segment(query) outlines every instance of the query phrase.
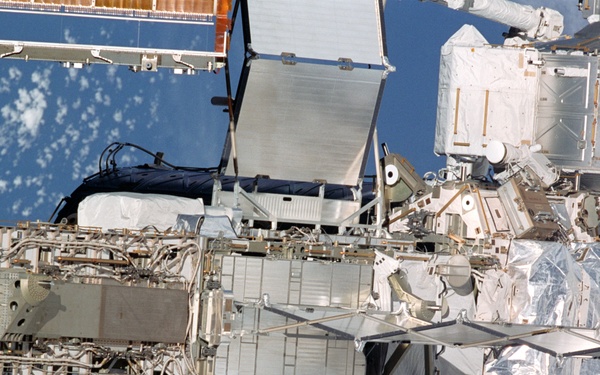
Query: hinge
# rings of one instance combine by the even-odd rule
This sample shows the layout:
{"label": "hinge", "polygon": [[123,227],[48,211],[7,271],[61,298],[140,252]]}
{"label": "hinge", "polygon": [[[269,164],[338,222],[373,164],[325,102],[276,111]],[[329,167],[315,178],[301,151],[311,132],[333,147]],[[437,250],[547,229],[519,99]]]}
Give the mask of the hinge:
{"label": "hinge", "polygon": [[286,65],[296,65],[297,62],[295,61],[296,57],[296,55],[295,53],[287,52],[282,52],[281,55],[281,59],[283,64]]}
{"label": "hinge", "polygon": [[340,70],[352,71],[353,69],[352,63],[352,59],[348,58],[342,58],[338,58],[338,60],[339,65],[338,66]]}

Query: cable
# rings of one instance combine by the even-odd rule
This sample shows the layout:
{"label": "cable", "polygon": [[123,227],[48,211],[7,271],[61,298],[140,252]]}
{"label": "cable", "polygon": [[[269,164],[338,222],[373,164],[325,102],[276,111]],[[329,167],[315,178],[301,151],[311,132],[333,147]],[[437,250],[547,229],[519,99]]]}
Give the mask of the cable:
{"label": "cable", "polygon": [[205,168],[195,167],[189,167],[177,166],[168,162],[158,153],[154,153],[136,144],[131,143],[113,142],[101,152],[98,162],[98,172],[85,178],[84,181],[85,182],[99,175],[101,177],[105,175],[108,175],[117,170],[117,164],[116,157],[121,150],[126,147],[131,147],[141,151],[153,157],[153,158],[161,163],[161,165],[165,165],[174,170],[194,171],[203,172],[216,172],[219,167],[209,167]]}

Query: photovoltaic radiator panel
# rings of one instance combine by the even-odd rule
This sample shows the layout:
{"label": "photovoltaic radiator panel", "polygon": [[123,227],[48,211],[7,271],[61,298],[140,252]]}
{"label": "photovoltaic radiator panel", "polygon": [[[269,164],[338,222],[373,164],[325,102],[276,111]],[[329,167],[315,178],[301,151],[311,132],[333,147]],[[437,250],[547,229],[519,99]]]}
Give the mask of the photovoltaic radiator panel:
{"label": "photovoltaic radiator panel", "polygon": [[266,176],[275,179],[316,182],[357,186],[362,178],[373,133],[384,80],[389,69],[386,58],[382,24],[381,3],[377,0],[309,0],[305,1],[283,0],[248,0],[243,17],[246,21],[245,36],[249,58],[244,67],[235,109],[235,142],[229,140],[224,153],[227,162],[226,175],[236,174],[231,143],[235,144],[238,170],[238,175],[247,177]]}
{"label": "photovoltaic radiator panel", "polygon": [[381,27],[379,1],[319,0],[306,0],[302,1],[292,0],[249,0],[248,5],[248,18],[252,48],[260,54],[277,55],[284,53],[292,53],[299,57],[336,61],[340,58],[346,58],[358,63],[381,65],[384,54],[384,48]]}
{"label": "photovoltaic radiator panel", "polygon": [[[244,96],[236,98],[239,112],[236,132],[239,175],[250,177],[265,175],[275,179],[299,181],[325,181],[331,184],[356,185],[363,173],[374,125],[384,71],[375,69],[359,68],[344,71],[337,66],[311,63],[283,64],[281,60],[252,59],[246,76]],[[233,161],[230,157],[226,174],[234,175]]]}

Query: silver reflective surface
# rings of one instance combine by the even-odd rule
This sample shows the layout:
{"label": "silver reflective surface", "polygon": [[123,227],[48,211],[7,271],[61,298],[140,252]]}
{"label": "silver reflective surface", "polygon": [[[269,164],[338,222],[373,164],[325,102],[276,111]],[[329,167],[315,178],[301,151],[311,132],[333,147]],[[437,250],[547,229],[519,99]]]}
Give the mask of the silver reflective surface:
{"label": "silver reflective surface", "polygon": [[537,112],[535,142],[541,144],[547,157],[559,166],[570,167],[590,166],[592,162],[593,145],[595,141],[593,137],[594,107],[594,86],[596,79],[598,63],[597,59],[584,56],[563,56],[544,54],[546,73],[540,75]]}
{"label": "silver reflective surface", "polygon": [[252,48],[260,54],[280,55],[284,53],[293,53],[299,57],[336,61],[340,58],[351,59],[355,62],[382,65],[383,45],[381,34],[381,16],[379,10],[379,1],[355,1],[337,0],[325,2],[317,0],[298,1],[292,0],[254,0],[248,2],[249,18]]}
{"label": "silver reflective surface", "polygon": [[[600,318],[598,307],[600,303],[599,285],[600,245],[596,243],[590,244],[574,244],[570,249],[558,243],[529,241],[515,241],[511,248],[507,273],[512,278],[514,294],[511,301],[511,316],[510,321],[549,326],[586,327],[581,329],[575,328],[557,330],[536,336],[522,338],[521,342],[544,352],[525,346],[504,349],[499,358],[487,364],[485,372],[490,374],[537,373],[542,369],[552,369],[551,374],[595,374],[600,372],[600,361],[580,358],[567,358],[565,356],[580,353],[584,358],[587,354],[596,355],[600,344],[595,331]],[[502,328],[505,333],[510,333],[511,326]],[[553,352],[559,354],[558,358],[553,356]]]}
{"label": "silver reflective surface", "polygon": [[[336,338],[321,329],[310,326],[292,328],[256,335],[257,331],[296,322],[287,315],[265,309],[257,309],[246,305],[236,319],[237,328],[240,336],[233,337],[228,344],[219,346],[217,353],[217,373],[241,373],[278,374],[296,373],[331,374],[365,374],[365,355],[356,351],[352,340]],[[221,282],[225,290],[231,290],[236,301],[255,302],[267,293],[272,303],[295,304],[305,304],[343,307],[342,314],[357,308],[369,295],[372,272],[371,265],[311,262],[298,260],[279,260],[233,256],[223,256],[221,262]],[[312,317],[322,317],[328,314],[317,309],[314,314],[306,313]],[[330,309],[336,313],[340,310]]]}
{"label": "silver reflective surface", "polygon": [[[257,175],[266,175],[274,179],[305,181],[323,180],[333,184],[356,185],[363,172],[371,139],[380,92],[383,71],[370,69],[342,70],[335,66],[300,63],[293,65],[285,65],[280,61],[252,60],[236,129],[239,172],[241,176],[253,177]],[[231,157],[227,169],[227,175],[235,174]]]}

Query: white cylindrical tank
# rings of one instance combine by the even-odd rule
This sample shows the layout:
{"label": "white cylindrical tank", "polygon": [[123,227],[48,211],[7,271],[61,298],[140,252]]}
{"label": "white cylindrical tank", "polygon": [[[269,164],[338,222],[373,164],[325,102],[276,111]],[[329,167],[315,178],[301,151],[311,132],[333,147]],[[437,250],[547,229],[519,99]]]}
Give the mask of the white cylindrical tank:
{"label": "white cylindrical tank", "polygon": [[491,140],[488,144],[485,150],[485,155],[489,162],[494,165],[503,164],[513,163],[518,162],[525,159],[528,155],[528,153],[521,149],[508,144],[506,144],[496,140]]}

